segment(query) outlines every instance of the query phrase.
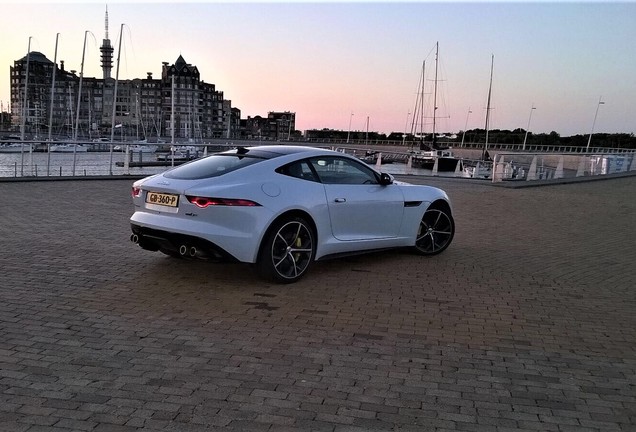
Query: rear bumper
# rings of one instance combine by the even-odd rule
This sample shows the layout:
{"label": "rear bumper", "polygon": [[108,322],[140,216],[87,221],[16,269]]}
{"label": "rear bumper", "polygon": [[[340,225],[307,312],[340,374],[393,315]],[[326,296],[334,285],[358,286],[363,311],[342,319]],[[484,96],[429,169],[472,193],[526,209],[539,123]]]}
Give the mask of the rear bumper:
{"label": "rear bumper", "polygon": [[170,255],[209,260],[227,262],[238,262],[239,260],[221,247],[210,241],[199,237],[160,230],[141,226],[131,222],[131,229],[132,231],[131,240],[144,249],[154,251],[160,250]]}

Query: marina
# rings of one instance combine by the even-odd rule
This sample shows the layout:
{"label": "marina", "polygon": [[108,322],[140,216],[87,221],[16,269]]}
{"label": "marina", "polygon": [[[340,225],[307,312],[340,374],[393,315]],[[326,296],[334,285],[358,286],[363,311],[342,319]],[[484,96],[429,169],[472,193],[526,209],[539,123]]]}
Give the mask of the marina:
{"label": "marina", "polygon": [[[491,147],[492,160],[481,160],[482,149],[478,146],[451,148],[453,157],[457,162],[450,166],[444,166],[443,157],[435,158],[438,152],[431,152],[431,163],[425,165],[417,162],[417,156],[409,147],[386,145],[349,145],[345,143],[287,142],[289,144],[325,147],[354,155],[380,171],[395,175],[427,176],[514,182],[597,176],[636,171],[636,159],[634,150],[620,149],[591,149],[591,153],[585,153],[576,148],[537,148],[532,151],[523,151],[513,147],[499,148]],[[0,143],[0,149],[10,148],[12,151],[0,151],[0,178],[92,177],[99,176],[143,176],[155,174],[198,157],[239,146],[274,144],[270,142],[247,141],[231,142],[220,141],[207,144],[160,146],[156,152],[132,151],[133,146],[122,143],[83,143],[86,151],[52,152],[27,150],[43,148],[29,143]],[[124,151],[114,151],[115,146],[120,146]]]}
{"label": "marina", "polygon": [[[414,105],[408,113],[403,132],[383,135],[369,131],[370,116],[366,116],[366,134],[351,132],[351,123],[347,131],[323,129],[324,135],[308,130],[304,134],[295,129],[295,112],[268,112],[267,117],[257,116],[259,120],[232,118],[221,109],[211,116],[195,117],[194,112],[212,111],[192,104],[195,100],[213,101],[221,98],[214,86],[202,86],[197,69],[180,55],[174,64],[162,62],[162,79],[154,79],[149,72],[145,82],[169,98],[153,98],[133,80],[119,80],[119,58],[113,87],[101,104],[81,103],[93,100],[107,81],[84,80],[82,63],[79,75],[56,65],[57,49],[53,63],[41,53],[30,50],[30,37],[27,55],[13,64],[16,71],[24,71],[24,90],[19,100],[26,101],[20,110],[12,112],[12,124],[20,123],[20,135],[16,126],[0,137],[0,178],[82,177],[110,175],[150,175],[208,154],[238,146],[289,144],[325,147],[352,154],[381,171],[391,174],[421,175],[500,181],[534,181],[611,174],[636,170],[632,137],[611,141],[612,149],[606,142],[595,149],[590,147],[599,106],[605,103],[600,97],[586,145],[569,139],[563,141],[572,144],[564,150],[555,137],[537,136],[527,142],[530,116],[526,130],[512,131],[491,130],[491,97],[493,81],[494,59],[492,54],[484,130],[468,130],[469,107],[460,145],[457,133],[440,132],[440,120],[451,118],[443,85],[445,81],[438,42],[423,61]],[[45,100],[29,100],[29,67],[47,67],[45,82],[50,79],[50,96],[48,106]],[[104,45],[100,48],[105,57],[104,76],[111,79],[112,51],[108,37],[108,20],[106,12]],[[119,85],[122,93],[137,95],[116,110],[111,109],[108,123],[105,99],[117,97]],[[433,77],[426,77],[427,58],[434,55]],[[55,91],[58,71],[61,85],[69,86],[69,93]],[[525,132],[522,145],[507,145],[518,141],[519,132]],[[202,88],[196,97],[186,92],[190,88]],[[37,110],[25,109],[32,103],[43,108]],[[48,127],[42,121],[48,112]],[[53,106],[66,107],[56,111]],[[42,132],[48,128],[48,138]]]}
{"label": "marina", "polygon": [[[75,154],[75,161],[72,153],[62,153],[28,152],[22,153],[0,153],[0,177],[48,177],[128,175],[135,176],[156,174],[177,165],[187,162],[189,158],[183,158],[177,153],[173,161],[169,153],[152,154],[142,153],[130,153],[127,159],[126,152],[95,152],[85,152]],[[406,164],[394,163],[381,166],[384,172],[399,174],[432,175],[432,170],[414,168],[408,169]]]}

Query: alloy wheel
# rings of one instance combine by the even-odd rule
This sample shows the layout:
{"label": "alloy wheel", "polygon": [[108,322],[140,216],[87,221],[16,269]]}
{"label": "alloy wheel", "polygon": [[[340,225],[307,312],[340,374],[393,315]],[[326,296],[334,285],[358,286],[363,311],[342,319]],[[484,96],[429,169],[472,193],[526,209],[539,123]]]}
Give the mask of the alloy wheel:
{"label": "alloy wheel", "polygon": [[416,240],[416,250],[423,255],[434,255],[443,251],[452,241],[454,234],[454,222],[450,213],[444,210],[436,208],[431,208],[425,212],[420,223]]}
{"label": "alloy wheel", "polygon": [[281,225],[275,233],[271,241],[270,256],[271,264],[275,279],[285,282],[293,282],[302,276],[309,266],[313,258],[314,252],[314,238],[311,230],[302,219],[296,219],[285,222]]}

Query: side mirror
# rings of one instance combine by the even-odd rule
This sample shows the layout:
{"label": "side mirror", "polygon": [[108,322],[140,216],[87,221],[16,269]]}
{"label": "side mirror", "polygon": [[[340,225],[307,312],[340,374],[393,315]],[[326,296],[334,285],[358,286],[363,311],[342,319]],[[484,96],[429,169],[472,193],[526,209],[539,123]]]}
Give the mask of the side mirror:
{"label": "side mirror", "polygon": [[381,173],[380,176],[380,185],[389,185],[393,183],[393,178],[390,174],[386,173]]}

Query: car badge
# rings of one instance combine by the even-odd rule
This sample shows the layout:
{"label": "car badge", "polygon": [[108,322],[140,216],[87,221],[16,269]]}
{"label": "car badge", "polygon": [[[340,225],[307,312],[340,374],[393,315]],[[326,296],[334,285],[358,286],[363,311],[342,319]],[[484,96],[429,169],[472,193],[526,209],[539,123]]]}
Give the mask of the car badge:
{"label": "car badge", "polygon": [[166,181],[162,181],[160,182],[159,183],[159,184],[164,185],[170,185],[170,182]]}

